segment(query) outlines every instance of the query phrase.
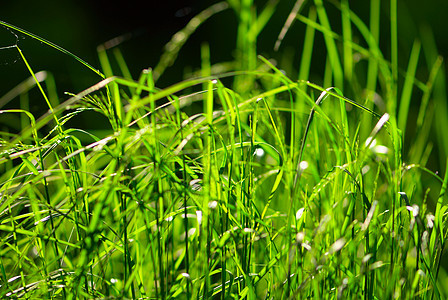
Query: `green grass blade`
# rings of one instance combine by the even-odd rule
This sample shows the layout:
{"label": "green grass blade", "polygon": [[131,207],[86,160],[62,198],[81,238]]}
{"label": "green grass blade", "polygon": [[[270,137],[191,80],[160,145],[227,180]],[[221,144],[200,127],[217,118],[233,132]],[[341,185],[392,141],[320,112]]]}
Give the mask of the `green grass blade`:
{"label": "green grass blade", "polygon": [[30,37],[57,50],[61,52],[66,55],[67,55],[76,60],[86,67],[93,71],[94,72],[102,78],[106,78],[105,77],[100,71],[93,67],[82,59],[63,48],[49,41],[30,32],[16,26],[0,20],[0,25],[13,30]]}

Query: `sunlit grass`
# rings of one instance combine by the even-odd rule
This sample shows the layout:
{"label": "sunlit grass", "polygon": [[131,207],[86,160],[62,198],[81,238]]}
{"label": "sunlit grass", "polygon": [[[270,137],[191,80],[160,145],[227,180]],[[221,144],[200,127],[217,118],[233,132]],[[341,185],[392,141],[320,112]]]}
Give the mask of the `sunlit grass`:
{"label": "sunlit grass", "polygon": [[[98,47],[102,72],[59,46],[2,21],[0,25],[31,37],[74,58],[99,75],[97,85],[57,102],[51,76],[33,70],[19,44],[15,46],[32,78],[0,100],[4,104],[19,96],[21,108],[0,110],[0,118],[18,120],[0,135],[0,225],[1,235],[0,294],[2,298],[20,298],[239,299],[366,298],[371,299],[448,297],[447,276],[443,263],[446,239],[446,192],[448,176],[426,168],[435,147],[444,165],[448,139],[439,127],[447,118],[443,64],[428,32],[425,40],[414,42],[405,70],[398,67],[396,1],[391,1],[391,52],[384,55],[379,46],[380,11],[378,1],[371,1],[370,25],[365,24],[350,8],[347,0],[334,4],[343,19],[341,32],[335,30],[327,13],[327,4],[320,0],[302,7],[300,1],[293,7],[275,46],[280,49],[291,26],[300,26],[306,32],[296,79],[285,73],[281,64],[257,53],[257,40],[274,15],[276,2],[270,2],[255,13],[253,0],[229,1],[216,4],[201,13],[170,40],[158,66],[142,71],[139,78],[133,80],[118,47]],[[210,45],[204,43],[201,48],[202,66],[195,76],[161,89],[157,80],[172,66],[189,36],[207,20],[224,10],[233,10],[238,21],[234,62],[212,66]],[[107,120],[109,130],[81,129],[71,126],[71,120],[86,114]],[[29,113],[29,89],[38,89],[48,110],[42,117]],[[317,59],[326,63],[321,83],[308,81]],[[411,98],[421,95],[417,120],[410,118]],[[428,78],[417,77],[416,67],[421,63],[424,54]],[[313,47],[318,34],[324,40],[326,56]],[[435,123],[438,139],[429,139]],[[407,130],[412,130],[412,140],[405,142]]]}

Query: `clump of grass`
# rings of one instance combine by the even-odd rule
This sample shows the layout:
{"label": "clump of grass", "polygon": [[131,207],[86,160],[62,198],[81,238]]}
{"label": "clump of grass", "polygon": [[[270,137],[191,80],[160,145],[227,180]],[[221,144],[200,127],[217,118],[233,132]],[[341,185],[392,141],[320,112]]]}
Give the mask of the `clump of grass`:
{"label": "clump of grass", "polygon": [[[257,54],[257,40],[275,12],[277,2],[269,2],[257,12],[252,0],[221,2],[202,12],[171,40],[158,66],[143,71],[137,81],[131,78],[119,48],[98,47],[103,73],[60,47],[15,26],[2,22],[2,26],[32,37],[76,59],[102,77],[98,83],[60,103],[47,95],[55,94],[43,73],[35,73],[19,46],[15,46],[33,79],[7,97],[21,97],[21,109],[0,110],[1,114],[19,122],[1,133],[0,220],[1,237],[0,292],[2,298],[158,298],[162,299],[317,298],[443,298],[447,296],[446,272],[442,265],[446,239],[446,192],[448,175],[441,177],[425,167],[434,146],[430,141],[431,125],[447,115],[434,109],[443,88],[441,62],[431,41],[415,42],[406,69],[398,68],[396,1],[391,1],[391,61],[386,60],[379,46],[379,1],[371,1],[370,25],[366,25],[350,8],[347,0],[333,4],[343,19],[341,33],[333,29],[327,13],[327,4],[317,0],[305,7],[300,0],[293,7],[276,44],[279,50],[295,19],[301,22],[305,35],[298,79],[284,73],[276,62]],[[229,64],[211,65],[210,46],[203,44],[201,74],[164,88],[157,87],[157,79],[174,63],[186,40],[203,22],[224,10],[234,10],[238,20],[236,59]],[[86,112],[102,115],[109,123],[109,131],[103,134],[71,127],[71,120]],[[422,96],[414,140],[409,149],[404,148],[403,138],[409,119],[410,101],[416,89]],[[28,90],[38,88],[50,111],[37,119],[26,109]],[[321,84],[307,81],[316,59],[326,61]],[[415,78],[421,51],[425,52],[429,73],[427,80]],[[316,35],[323,35],[326,51],[324,58],[314,47]],[[119,70],[113,70],[110,60],[116,60]]]}

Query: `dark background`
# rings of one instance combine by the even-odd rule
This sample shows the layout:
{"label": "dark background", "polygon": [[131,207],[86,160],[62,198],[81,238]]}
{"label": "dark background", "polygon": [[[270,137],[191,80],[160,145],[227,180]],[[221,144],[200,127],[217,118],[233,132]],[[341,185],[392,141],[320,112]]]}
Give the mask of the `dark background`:
{"label": "dark background", "polygon": [[[45,1],[3,1],[0,5],[0,19],[32,32],[57,44],[79,56],[99,69],[96,48],[99,44],[123,34],[132,33],[133,37],[120,47],[135,78],[143,68],[156,66],[164,46],[175,32],[181,29],[196,13],[218,1],[204,0],[151,0],[143,1],[129,0],[125,1],[87,0],[67,1],[47,0]],[[430,26],[434,32],[441,54],[447,58],[448,40],[448,26],[446,26],[446,13],[448,13],[448,1],[442,0],[428,1],[423,5],[420,0],[399,1],[399,26],[400,42],[399,47],[405,56],[400,55],[401,62],[406,64],[413,39],[419,36],[420,25]],[[57,79],[58,87],[63,91],[78,92],[96,82],[97,78],[76,61],[28,37],[20,36],[19,45],[36,72],[44,69],[52,72]],[[188,64],[199,66],[199,44],[206,39],[212,46],[212,60],[219,61],[231,60],[236,36],[236,17],[232,11],[228,10],[212,18],[193,35],[179,59],[179,65]],[[4,94],[10,89],[29,76],[15,49],[0,50],[0,95]],[[263,32],[259,42],[259,53],[271,57],[283,54],[272,51],[275,40],[295,1],[281,0],[267,32]],[[296,52],[301,52],[301,45],[293,39],[300,41],[304,30],[303,24],[297,22],[285,38],[285,43],[298,47]],[[351,8],[368,24],[370,1],[350,1]],[[5,29],[0,27],[0,48],[15,43],[15,37]],[[171,84],[179,80],[180,72],[171,72],[171,77],[163,78],[160,84]],[[382,1],[383,19],[387,20],[389,1]],[[383,39],[388,36],[389,25],[384,24],[382,34]],[[333,25],[341,21],[336,11]],[[261,8],[266,1],[255,1]],[[387,49],[387,38],[383,46]],[[294,57],[297,61],[300,53]]]}
{"label": "dark background", "polygon": [[[175,32],[182,28],[194,14],[198,12],[204,6],[198,1],[108,1],[104,0],[94,1],[67,1],[48,0],[44,1],[2,1],[0,19],[29,31],[57,44],[85,60],[94,66],[99,68],[96,50],[97,46],[115,37],[128,33],[133,33],[133,38],[121,46],[126,60],[134,76],[138,74],[142,69],[155,65],[161,55],[163,46]],[[30,38],[19,34],[19,46],[35,71],[48,70],[54,73],[59,87],[74,92],[89,86],[97,81],[95,74],[87,70],[77,62],[53,49]],[[0,50],[0,75],[1,79],[0,96],[30,75],[20,59],[16,49]],[[15,36],[0,26],[0,47],[11,45],[15,43]]]}
{"label": "dark background", "polygon": [[[191,18],[218,1],[208,0],[155,0],[139,1],[135,0],[117,1],[98,0],[94,1],[80,0],[47,0],[43,1],[2,1],[0,5],[0,19],[36,34],[65,48],[99,69],[100,65],[97,54],[98,45],[123,34],[131,34],[131,38],[119,46],[134,79],[137,79],[142,69],[156,66],[163,51],[164,46],[174,34],[185,26]],[[234,52],[237,34],[237,18],[234,11],[229,9],[214,16],[198,28],[184,46],[174,66],[168,69],[156,84],[162,88],[182,80],[186,69],[193,70],[200,68],[200,45],[206,40],[210,45],[212,63],[231,61],[236,56]],[[434,0],[423,3],[416,0],[398,0],[399,64],[405,71],[409,58],[410,50],[415,39],[420,39],[423,27],[432,28],[441,56],[448,58],[448,27],[445,22],[448,11],[448,0]],[[18,44],[34,71],[47,70],[55,76],[60,102],[70,97],[63,92],[77,93],[98,82],[101,78],[72,58],[29,37],[19,35]],[[288,32],[279,51],[275,52],[273,48],[278,35],[296,0],[280,0],[273,16],[259,37],[257,52],[267,58],[273,58],[282,63],[288,76],[295,79],[300,61],[305,26],[297,21]],[[16,48],[0,49],[0,98],[30,75],[19,55]],[[316,33],[315,44],[316,49],[313,58],[311,81],[321,85],[325,53],[324,41],[321,33]],[[380,45],[386,60],[390,52],[389,1],[381,1],[382,20],[380,38]],[[35,88],[30,97],[31,104],[30,111],[37,117],[49,108]],[[350,7],[368,26],[370,1],[350,1]],[[333,28],[340,32],[341,21],[340,12],[328,1],[324,1]],[[16,44],[16,38],[11,32],[0,26],[0,48]],[[417,78],[425,82],[428,77],[428,67],[422,50],[417,74]],[[20,102],[16,99],[3,108],[18,108]],[[85,114],[77,120],[93,125],[92,120]],[[269,0],[255,0],[257,7],[262,8]],[[436,162],[434,169],[441,169]],[[310,5],[310,1],[305,1],[305,6]],[[420,99],[421,95],[417,95],[416,99]],[[104,123],[102,119],[96,123]]]}

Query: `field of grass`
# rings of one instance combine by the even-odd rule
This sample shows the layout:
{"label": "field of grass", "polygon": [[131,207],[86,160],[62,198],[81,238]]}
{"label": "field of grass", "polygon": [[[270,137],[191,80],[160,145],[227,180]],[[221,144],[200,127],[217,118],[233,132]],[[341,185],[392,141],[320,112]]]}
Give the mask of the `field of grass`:
{"label": "field of grass", "polygon": [[[173,35],[157,65],[142,71],[139,78],[132,78],[118,44],[98,47],[100,70],[55,44],[13,25],[0,21],[0,25],[14,33],[35,39],[37,45],[64,53],[98,75],[98,83],[79,93],[58,95],[49,72],[35,70],[29,60],[34,53],[21,51],[20,43],[13,46],[31,77],[0,99],[1,107],[15,98],[18,107],[0,110],[0,298],[41,299],[304,299],[382,299],[401,298],[444,299],[448,297],[447,233],[447,183],[448,119],[444,64],[429,30],[414,40],[408,57],[402,57],[398,41],[397,0],[391,0],[384,14],[379,0],[371,0],[367,23],[351,10],[348,1],[297,1],[283,22],[274,47],[280,54],[293,27],[305,33],[294,46],[301,55],[298,66],[258,53],[257,44],[276,16],[277,0],[258,5],[256,0],[230,0],[212,5],[192,19],[185,28]],[[160,88],[158,81],[168,69],[176,68],[176,61],[189,37],[200,27],[209,26],[219,14],[231,11],[235,17],[234,60],[212,63],[212,45],[205,42],[200,47],[201,64],[185,72],[185,80]],[[73,125],[82,114],[108,123],[108,130]],[[40,101],[48,112],[33,116],[29,105]],[[380,28],[384,23],[390,28],[386,43],[380,47]],[[323,67],[319,77],[315,71]]]}

